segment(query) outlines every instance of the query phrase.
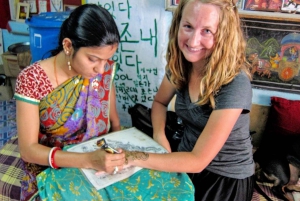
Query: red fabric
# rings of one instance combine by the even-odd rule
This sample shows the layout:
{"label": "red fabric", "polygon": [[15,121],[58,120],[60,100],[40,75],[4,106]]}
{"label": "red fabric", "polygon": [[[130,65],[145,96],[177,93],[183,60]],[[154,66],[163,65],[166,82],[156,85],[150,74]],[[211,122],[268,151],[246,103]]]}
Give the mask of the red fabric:
{"label": "red fabric", "polygon": [[22,71],[21,71],[17,78],[15,92],[16,94],[20,94],[21,96],[25,96],[33,99],[37,102],[43,98],[50,93],[53,89],[53,87],[50,81],[50,80],[45,72],[41,67],[39,62],[34,63]]}
{"label": "red fabric", "polygon": [[271,106],[269,115],[268,120],[269,126],[268,124],[268,128],[274,135],[274,133],[278,135],[295,135],[300,134],[300,100],[290,100],[279,97],[271,97]]}
{"label": "red fabric", "polygon": [[10,14],[9,1],[7,0],[0,0],[0,11],[1,15],[0,20],[0,28],[5,29],[7,24],[10,19]]}
{"label": "red fabric", "polygon": [[82,1],[80,0],[64,0],[63,3],[64,1],[64,5],[78,5],[78,6],[82,4]]}

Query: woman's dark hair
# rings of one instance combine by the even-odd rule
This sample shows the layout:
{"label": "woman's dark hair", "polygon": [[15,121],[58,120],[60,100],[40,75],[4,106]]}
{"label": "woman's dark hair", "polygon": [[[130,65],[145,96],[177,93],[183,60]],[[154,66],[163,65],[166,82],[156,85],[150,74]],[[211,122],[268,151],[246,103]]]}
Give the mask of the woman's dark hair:
{"label": "woman's dark hair", "polygon": [[93,47],[110,45],[115,44],[120,42],[120,37],[118,29],[114,20],[108,11],[100,6],[93,4],[85,4],[78,7],[71,12],[69,17],[63,22],[61,27],[59,36],[58,47],[50,52],[53,56],[57,54],[64,49],[63,48],[62,42],[64,38],[68,38],[72,41],[72,45],[74,49],[74,56],[80,47]]}

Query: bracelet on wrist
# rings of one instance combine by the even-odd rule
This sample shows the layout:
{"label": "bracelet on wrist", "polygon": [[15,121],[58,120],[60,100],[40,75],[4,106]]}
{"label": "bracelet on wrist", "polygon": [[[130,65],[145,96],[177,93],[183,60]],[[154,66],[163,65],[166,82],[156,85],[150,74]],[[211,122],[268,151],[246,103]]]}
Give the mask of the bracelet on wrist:
{"label": "bracelet on wrist", "polygon": [[61,150],[61,148],[59,147],[55,147],[51,148],[51,149],[49,153],[49,157],[48,158],[50,167],[55,169],[59,169],[59,168],[56,164],[54,159],[56,151]]}

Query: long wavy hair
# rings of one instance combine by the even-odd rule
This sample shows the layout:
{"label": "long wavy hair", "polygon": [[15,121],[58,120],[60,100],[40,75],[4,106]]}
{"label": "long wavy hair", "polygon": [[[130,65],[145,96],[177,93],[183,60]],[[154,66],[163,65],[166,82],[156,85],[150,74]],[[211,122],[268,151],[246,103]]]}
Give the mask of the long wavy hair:
{"label": "long wavy hair", "polygon": [[185,7],[189,2],[198,1],[204,4],[211,4],[220,7],[219,20],[218,28],[215,36],[215,43],[211,55],[206,58],[206,62],[203,77],[200,83],[199,90],[199,100],[196,104],[201,105],[210,104],[213,109],[215,106],[215,96],[223,85],[230,83],[241,70],[245,71],[251,81],[251,75],[249,71],[249,64],[247,63],[245,54],[246,42],[244,38],[244,33],[241,28],[241,24],[238,12],[238,10],[232,0],[180,0],[180,3],[174,13],[169,33],[169,41],[167,51],[167,61],[166,70],[171,72],[170,80],[178,90],[188,86],[189,79],[191,72],[192,64],[186,60],[178,45],[178,33],[183,11]]}

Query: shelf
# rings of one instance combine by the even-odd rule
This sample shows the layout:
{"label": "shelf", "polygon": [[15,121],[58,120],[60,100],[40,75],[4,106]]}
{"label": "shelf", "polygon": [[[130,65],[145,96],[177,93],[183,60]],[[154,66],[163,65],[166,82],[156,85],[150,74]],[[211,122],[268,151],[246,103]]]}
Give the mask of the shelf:
{"label": "shelf", "polygon": [[254,11],[243,10],[239,10],[240,17],[243,18],[251,19],[268,20],[282,21],[289,22],[299,22],[300,24],[300,14],[292,14],[288,13],[272,12]]}
{"label": "shelf", "polygon": [[[239,9],[239,14],[241,18],[251,19],[264,20],[270,20],[288,22],[296,22],[300,23],[300,15],[299,13],[295,14],[288,13],[274,12],[257,11],[243,10]],[[174,12],[177,6],[173,5],[171,5],[170,0],[166,0],[166,10],[169,11]]]}

